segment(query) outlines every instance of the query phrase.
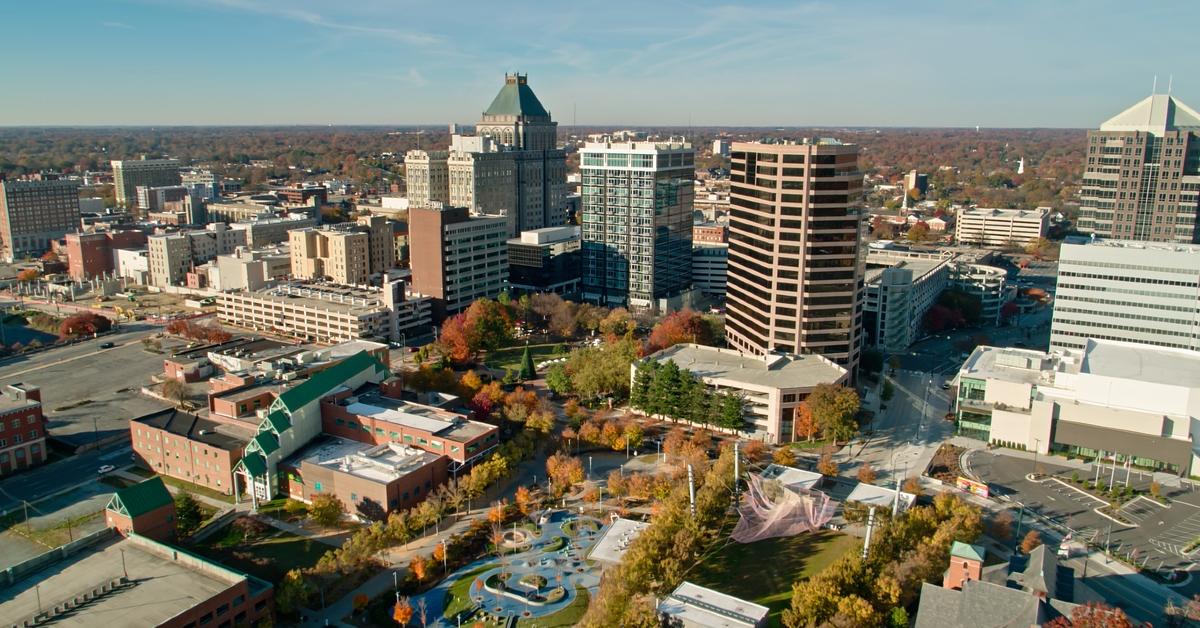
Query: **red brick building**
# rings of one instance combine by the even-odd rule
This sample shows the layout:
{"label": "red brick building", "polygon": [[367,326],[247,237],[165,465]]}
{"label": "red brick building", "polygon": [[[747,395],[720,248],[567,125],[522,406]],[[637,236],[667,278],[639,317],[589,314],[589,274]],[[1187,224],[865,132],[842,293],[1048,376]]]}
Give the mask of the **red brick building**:
{"label": "red brick building", "polygon": [[728,225],[711,222],[710,223],[696,224],[692,226],[692,237],[693,243],[728,243]]}
{"label": "red brick building", "polygon": [[414,507],[428,496],[448,478],[448,458],[412,447],[394,443],[376,445],[345,439],[325,436],[318,439],[295,455],[280,464],[280,469],[287,477],[286,491],[292,497],[307,502],[321,494],[332,494],[344,503],[349,513],[360,518],[379,520],[385,513]]}
{"label": "red brick building", "polygon": [[134,230],[127,231],[83,233],[69,233],[65,235],[68,268],[68,272],[73,279],[84,280],[114,272],[114,250],[146,247],[147,239],[145,232]]}
{"label": "red brick building", "polygon": [[4,386],[0,401],[0,478],[16,471],[45,463],[48,454],[46,443],[47,427],[43,412],[39,387],[20,383]]}
{"label": "red brick building", "polygon": [[170,408],[132,419],[130,423],[131,443],[135,458],[140,465],[154,472],[203,486],[227,495],[234,495],[233,467],[241,458],[246,443],[254,436],[257,419],[251,422],[213,420],[219,417],[204,418],[175,408]]}
{"label": "red brick building", "polygon": [[108,503],[105,510],[105,518],[106,526],[114,529],[124,537],[134,533],[160,541],[174,540],[176,528],[174,500],[160,477],[155,476],[137,484],[118,489]]}

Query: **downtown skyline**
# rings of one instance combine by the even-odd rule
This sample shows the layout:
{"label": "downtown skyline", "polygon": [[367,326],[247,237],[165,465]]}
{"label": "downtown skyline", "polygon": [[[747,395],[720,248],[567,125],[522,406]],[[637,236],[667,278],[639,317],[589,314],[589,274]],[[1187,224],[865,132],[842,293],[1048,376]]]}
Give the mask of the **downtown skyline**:
{"label": "downtown skyline", "polygon": [[[753,6],[707,3],[571,5],[552,9],[464,4],[451,14],[444,7],[358,1],[331,11],[325,3],[260,0],[116,0],[94,4],[69,0],[62,11],[48,12],[33,5],[14,5],[8,15],[26,25],[0,43],[0,52],[26,62],[10,65],[5,74],[23,86],[0,104],[0,124],[7,126],[72,125],[390,125],[468,123],[479,117],[479,102],[494,90],[495,77],[508,70],[526,73],[553,116],[564,125],[756,126],[1091,127],[1149,93],[1156,74],[1160,93],[1174,74],[1173,94],[1185,101],[1200,101],[1200,87],[1184,73],[1200,59],[1200,52],[1187,45],[1191,13],[1200,18],[1200,9],[1189,5],[1134,7],[1115,4],[1020,3],[986,8],[934,2],[899,9],[883,3],[759,3]],[[1160,36],[1114,55],[1104,34],[1125,28],[1154,29]]]}

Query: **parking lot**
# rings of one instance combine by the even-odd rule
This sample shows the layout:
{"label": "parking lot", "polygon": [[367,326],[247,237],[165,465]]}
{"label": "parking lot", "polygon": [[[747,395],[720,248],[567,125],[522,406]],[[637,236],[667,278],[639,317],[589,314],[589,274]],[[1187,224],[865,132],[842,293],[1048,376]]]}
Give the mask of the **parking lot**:
{"label": "parking lot", "polygon": [[[128,430],[128,419],[166,406],[163,402],[140,395],[137,391],[150,381],[151,375],[162,371],[162,356],[144,351],[140,340],[152,333],[149,328],[127,327],[122,332],[98,339],[6,360],[0,367],[0,384],[24,383],[39,386],[50,433],[53,438],[78,447]],[[112,342],[114,347],[102,350],[101,344]]]}
{"label": "parking lot", "polygon": [[[1070,484],[1072,473],[1087,478],[1089,472],[1042,461],[1038,463],[1046,472],[1062,480],[1030,481],[1026,476],[1035,470],[1032,460],[985,451],[977,451],[968,456],[970,471],[988,483],[994,494],[1024,507],[1025,511],[1047,522],[1070,530],[1074,537],[1111,550],[1144,567],[1164,574],[1178,570],[1189,570],[1195,567],[1194,556],[1183,555],[1184,548],[1200,536],[1200,495],[1186,488],[1178,489],[1162,488],[1169,500],[1168,506],[1146,497],[1139,497],[1128,502],[1121,508],[1121,516],[1132,523],[1122,524],[1097,513],[1097,508],[1107,505],[1106,501],[1087,495]],[[1130,477],[1130,485],[1144,490],[1149,485],[1150,475],[1134,473]],[[1121,483],[1123,471],[1111,476]]]}

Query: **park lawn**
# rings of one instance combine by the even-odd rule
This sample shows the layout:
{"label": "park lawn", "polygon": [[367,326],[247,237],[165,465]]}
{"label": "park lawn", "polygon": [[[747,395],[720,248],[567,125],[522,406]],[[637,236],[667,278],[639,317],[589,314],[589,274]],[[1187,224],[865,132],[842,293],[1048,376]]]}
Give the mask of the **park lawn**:
{"label": "park lawn", "polygon": [[474,604],[471,598],[471,586],[477,576],[484,572],[497,566],[495,563],[486,563],[466,573],[453,583],[447,590],[443,617],[447,619],[453,619],[456,614],[469,610]]}
{"label": "park lawn", "polygon": [[[524,344],[494,351],[488,354],[484,363],[491,368],[503,371],[510,369],[520,370],[521,360],[525,348]],[[567,356],[567,347],[561,343],[547,343],[549,344],[533,345],[528,346],[535,365],[546,360]]]}
{"label": "park lawn", "polygon": [[331,548],[323,543],[273,528],[266,536],[251,540],[239,539],[240,533],[230,529],[224,535],[217,533],[193,549],[198,553],[236,570],[240,570],[277,585],[289,570],[311,567]]}
{"label": "park lawn", "polygon": [[590,599],[589,591],[584,587],[576,585],[576,597],[568,606],[557,612],[544,617],[518,621],[518,625],[527,624],[532,624],[542,628],[563,628],[576,625],[586,612]]}
{"label": "park lawn", "polygon": [[861,540],[855,537],[826,530],[813,533],[802,533],[794,536],[768,539],[748,544],[742,544],[731,540],[711,554],[701,563],[689,580],[734,596],[767,606],[771,609],[770,625],[780,625],[782,611],[790,605],[793,583],[813,576],[860,544]]}

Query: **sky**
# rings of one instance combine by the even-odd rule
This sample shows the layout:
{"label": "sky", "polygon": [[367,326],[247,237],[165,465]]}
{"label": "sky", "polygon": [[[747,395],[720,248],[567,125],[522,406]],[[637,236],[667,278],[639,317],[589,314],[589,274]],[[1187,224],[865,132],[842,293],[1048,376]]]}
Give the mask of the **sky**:
{"label": "sky", "polygon": [[166,125],[415,124],[474,123],[502,85],[505,72],[528,73],[530,85],[560,125],[777,126],[1093,127],[1150,94],[1156,74],[1160,93],[1173,75],[1173,95],[1200,109],[1200,48],[1194,36],[1200,1],[1008,0],[764,2],[648,0],[502,2],[371,0],[9,0],[3,4],[4,35],[0,37],[0,125]]}

